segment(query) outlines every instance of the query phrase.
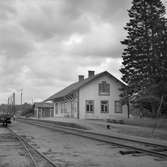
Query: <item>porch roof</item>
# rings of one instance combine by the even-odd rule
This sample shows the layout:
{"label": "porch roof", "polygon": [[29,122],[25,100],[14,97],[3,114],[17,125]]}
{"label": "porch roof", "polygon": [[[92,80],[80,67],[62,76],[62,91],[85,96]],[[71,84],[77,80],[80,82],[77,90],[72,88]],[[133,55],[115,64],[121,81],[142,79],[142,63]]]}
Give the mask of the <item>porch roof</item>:
{"label": "porch roof", "polygon": [[39,102],[37,102],[33,104],[35,105],[33,106],[37,107],[48,108],[52,108],[54,106],[53,103]]}

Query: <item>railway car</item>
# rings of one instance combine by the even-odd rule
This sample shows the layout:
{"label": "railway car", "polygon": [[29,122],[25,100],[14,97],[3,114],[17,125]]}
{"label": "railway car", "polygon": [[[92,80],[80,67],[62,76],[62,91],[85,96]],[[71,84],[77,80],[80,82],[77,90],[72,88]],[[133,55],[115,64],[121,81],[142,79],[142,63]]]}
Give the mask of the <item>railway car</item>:
{"label": "railway car", "polygon": [[6,127],[9,125],[7,124],[11,124],[11,120],[12,116],[11,114],[3,113],[1,113],[0,116],[0,123],[4,124],[2,125]]}

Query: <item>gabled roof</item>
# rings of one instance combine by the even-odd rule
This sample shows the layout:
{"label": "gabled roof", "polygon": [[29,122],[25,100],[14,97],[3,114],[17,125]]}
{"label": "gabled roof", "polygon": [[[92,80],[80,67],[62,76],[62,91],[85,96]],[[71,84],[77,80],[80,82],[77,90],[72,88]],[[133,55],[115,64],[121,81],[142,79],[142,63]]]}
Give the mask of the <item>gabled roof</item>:
{"label": "gabled roof", "polygon": [[102,72],[93,76],[94,77],[89,77],[83,80],[84,81],[79,81],[74,83],[63,89],[55,94],[51,96],[44,101],[47,101],[57,99],[62,98],[76,91],[87,84],[100,77],[104,75],[106,75],[110,77],[115,80],[115,81],[120,83],[122,86],[126,86],[125,84],[109,73],[110,72],[105,71],[103,72]]}

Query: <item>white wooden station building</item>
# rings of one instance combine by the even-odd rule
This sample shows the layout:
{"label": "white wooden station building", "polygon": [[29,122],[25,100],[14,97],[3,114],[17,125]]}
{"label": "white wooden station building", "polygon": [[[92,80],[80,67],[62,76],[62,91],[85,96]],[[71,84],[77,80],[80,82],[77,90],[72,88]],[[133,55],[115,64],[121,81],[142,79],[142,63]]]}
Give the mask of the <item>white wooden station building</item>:
{"label": "white wooden station building", "polygon": [[52,101],[54,105],[54,110],[53,117],[65,117],[81,119],[97,119],[120,118],[124,117],[123,118],[127,117],[127,105],[122,105],[120,101],[120,95],[121,93],[120,88],[125,85],[119,80],[108,72],[106,71],[103,72],[95,75],[95,71],[88,71],[88,77],[86,78],[85,79],[83,75],[79,75],[78,80],[78,81],[72,84],[60,91],[56,93],[49,97],[46,101]]}

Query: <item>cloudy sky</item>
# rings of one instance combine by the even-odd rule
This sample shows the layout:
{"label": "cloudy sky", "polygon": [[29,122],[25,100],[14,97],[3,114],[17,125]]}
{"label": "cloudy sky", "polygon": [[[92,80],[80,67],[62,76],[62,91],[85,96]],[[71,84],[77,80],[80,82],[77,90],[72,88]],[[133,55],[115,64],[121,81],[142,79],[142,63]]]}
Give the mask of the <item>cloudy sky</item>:
{"label": "cloudy sky", "polygon": [[16,102],[20,104],[20,89],[23,89],[23,101],[28,102],[37,101],[45,99],[71,83],[78,80],[78,73],[87,76],[87,70],[93,70],[97,73],[107,70],[115,76],[119,78],[121,77],[119,70],[121,63],[121,56],[122,48],[120,41],[124,39],[126,35],[126,33],[123,28],[128,20],[128,16],[127,9],[129,9],[131,5],[131,0],[0,0],[0,84],[0,103],[7,103],[8,98],[12,92],[16,92]]}

